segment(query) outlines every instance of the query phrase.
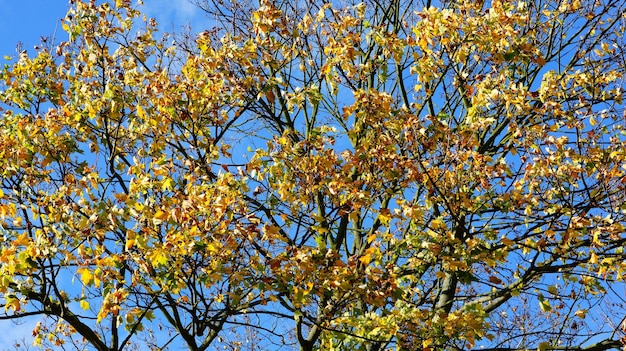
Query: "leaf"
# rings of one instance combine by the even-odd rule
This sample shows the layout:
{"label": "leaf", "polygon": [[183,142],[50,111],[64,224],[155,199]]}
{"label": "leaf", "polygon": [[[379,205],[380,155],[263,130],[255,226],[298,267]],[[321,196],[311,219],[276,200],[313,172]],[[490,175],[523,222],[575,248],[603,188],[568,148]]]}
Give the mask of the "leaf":
{"label": "leaf", "polygon": [[539,301],[539,305],[542,312],[548,312],[552,311],[552,308],[549,302],[549,300],[545,300],[545,299]]}
{"label": "leaf", "polygon": [[360,257],[359,256],[359,261],[364,265],[369,265],[372,260],[372,256],[370,255],[364,255]]}
{"label": "leaf", "polygon": [[142,106],[141,105],[137,105],[136,108],[136,113],[137,115],[140,119],[145,121],[147,118],[146,114]]}
{"label": "leaf", "polygon": [[498,285],[501,284],[502,284],[502,280],[497,277],[493,276],[490,276],[489,279],[490,282]]}
{"label": "leaf", "polygon": [[548,350],[552,348],[552,346],[550,342],[542,342],[538,344],[537,351],[544,351]]}
{"label": "leaf", "polygon": [[316,232],[320,234],[325,234],[329,232],[328,229],[321,226],[314,225],[310,227]]}
{"label": "leaf", "polygon": [[168,258],[166,252],[162,249],[155,249],[151,254],[149,257],[150,262],[152,266],[157,267],[161,267],[166,265],[168,261]]}
{"label": "leaf", "polygon": [[507,237],[502,237],[501,239],[501,243],[506,246],[511,246],[515,244],[515,242]]}
{"label": "leaf", "polygon": [[506,61],[510,61],[517,57],[519,53],[511,51],[504,54],[504,58]]}
{"label": "leaf", "polygon": [[80,279],[82,283],[86,286],[91,286],[94,282],[94,276],[91,270],[87,268],[83,267],[82,267],[78,269],[77,268],[77,272],[80,276]]}
{"label": "leaf", "polygon": [[22,233],[14,240],[13,245],[18,246],[27,246],[30,242],[31,241],[28,235],[28,233]]}
{"label": "leaf", "polygon": [[5,303],[4,306],[6,312],[10,311],[8,310],[13,310],[14,313],[20,312],[21,308],[21,304],[18,298],[15,297],[15,295],[9,294],[4,296]]}
{"label": "leaf", "polygon": [[173,190],[175,187],[175,182],[172,178],[166,177],[163,181],[162,186],[162,190],[169,191]]}
{"label": "leaf", "polygon": [[587,312],[587,310],[583,309],[575,311],[574,315],[582,319],[586,318]]}
{"label": "leaf", "polygon": [[359,259],[359,261],[365,265],[369,265],[372,260],[376,258],[380,255],[380,250],[376,247],[370,247],[365,250],[363,254]]}
{"label": "leaf", "polygon": [[157,210],[153,217],[153,223],[156,225],[160,224],[164,221],[165,221],[169,218],[169,214],[166,212],[162,210]]}

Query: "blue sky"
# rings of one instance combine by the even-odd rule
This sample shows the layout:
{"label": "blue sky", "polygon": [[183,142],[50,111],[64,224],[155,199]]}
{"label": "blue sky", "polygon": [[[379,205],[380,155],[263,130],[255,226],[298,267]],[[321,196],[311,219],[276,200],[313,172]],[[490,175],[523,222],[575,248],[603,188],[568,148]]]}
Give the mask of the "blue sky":
{"label": "blue sky", "polygon": [[68,2],[64,0],[24,0],[20,1],[10,0],[0,0],[0,38],[0,51],[2,56],[15,54],[16,44],[22,41],[24,49],[27,49],[30,53],[34,52],[33,46],[39,43],[42,36],[52,37],[58,23],[57,37],[64,37],[64,33],[60,29],[60,19],[64,17],[68,7]]}
{"label": "blue sky", "polygon": [[[35,54],[34,46],[40,43],[42,37],[54,38],[56,44],[67,40],[67,34],[61,29],[61,19],[64,18],[69,6],[69,0],[0,0],[0,62],[5,60],[1,58],[6,55],[15,56],[18,43],[31,55]],[[207,20],[201,11],[188,0],[144,0],[145,6],[141,9],[147,16],[156,18],[162,30],[166,31],[179,30],[184,26],[190,25],[197,32],[204,30]],[[39,319],[35,317],[20,321],[19,326],[9,321],[0,321],[0,351],[11,350],[15,349],[13,345],[18,342],[28,347],[30,343],[32,330]],[[137,0],[132,0],[135,4]]]}
{"label": "blue sky", "polygon": [[[56,35],[55,42],[67,40],[67,36],[61,28],[60,21],[65,15],[69,7],[67,0],[0,0],[0,56],[15,54],[17,42],[22,42],[24,48],[30,53],[34,53],[33,46],[39,44],[41,37],[52,37]],[[144,0],[145,4],[142,9],[148,16],[157,18],[161,28],[166,31],[179,30],[185,25],[190,25],[198,32],[203,30],[202,25],[206,20],[200,10],[188,0]]]}

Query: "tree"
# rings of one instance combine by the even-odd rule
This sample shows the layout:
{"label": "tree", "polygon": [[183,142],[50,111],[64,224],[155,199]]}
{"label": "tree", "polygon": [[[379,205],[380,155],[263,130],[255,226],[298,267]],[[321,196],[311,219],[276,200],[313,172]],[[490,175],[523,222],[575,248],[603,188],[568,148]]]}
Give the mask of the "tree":
{"label": "tree", "polygon": [[117,351],[146,345],[155,350],[183,344],[190,350],[278,348],[309,350],[461,350],[604,350],[622,348],[624,305],[626,191],[624,90],[624,6],[620,0],[582,1],[453,1],[407,0],[351,2],[293,1],[197,1],[210,23],[198,33],[159,34],[157,24],[129,1],[101,2],[76,0],[63,23],[69,41],[9,60],[0,74],[1,247],[0,294],[6,320],[41,315],[42,321],[33,332],[35,344]]}

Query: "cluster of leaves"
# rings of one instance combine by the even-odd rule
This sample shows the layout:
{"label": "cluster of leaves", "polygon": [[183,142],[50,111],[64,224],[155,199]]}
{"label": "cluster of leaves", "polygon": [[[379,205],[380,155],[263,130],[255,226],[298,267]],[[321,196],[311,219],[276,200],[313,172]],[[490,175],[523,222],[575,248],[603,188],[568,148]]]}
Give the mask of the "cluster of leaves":
{"label": "cluster of leaves", "polygon": [[473,348],[601,350],[621,347],[625,265],[626,185],[626,116],[623,108],[626,17],[621,1],[429,1],[402,0],[356,3],[262,0],[258,6],[237,1],[204,1],[197,4],[217,25],[198,34],[159,35],[156,21],[145,17],[131,1],[100,2],[75,0],[63,24],[69,41],[8,60],[0,74],[0,300],[4,319],[46,316],[33,332],[36,345],[83,345],[101,351],[147,345],[155,350],[183,344],[191,350],[206,350],[221,344],[237,349],[297,347],[303,350],[469,349]]}

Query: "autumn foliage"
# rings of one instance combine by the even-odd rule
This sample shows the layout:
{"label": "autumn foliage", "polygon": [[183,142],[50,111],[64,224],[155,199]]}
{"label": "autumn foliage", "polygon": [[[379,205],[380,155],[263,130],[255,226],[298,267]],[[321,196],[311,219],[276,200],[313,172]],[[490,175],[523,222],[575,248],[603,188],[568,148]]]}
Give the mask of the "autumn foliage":
{"label": "autumn foliage", "polygon": [[6,59],[0,77],[0,320],[40,316],[31,341],[38,347],[100,350],[166,349],[409,350],[520,349],[602,350],[622,347],[626,264],[626,117],[623,103],[626,53],[624,4],[619,0],[442,1],[418,0],[375,1],[197,1],[207,16],[207,27],[168,35],[141,12],[144,5],[122,1],[75,1],[62,23],[68,39]]}

